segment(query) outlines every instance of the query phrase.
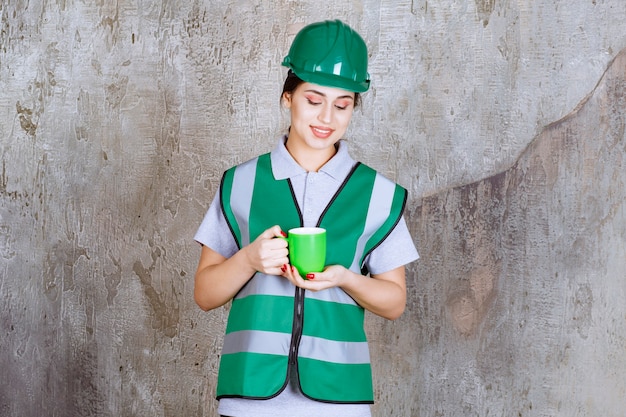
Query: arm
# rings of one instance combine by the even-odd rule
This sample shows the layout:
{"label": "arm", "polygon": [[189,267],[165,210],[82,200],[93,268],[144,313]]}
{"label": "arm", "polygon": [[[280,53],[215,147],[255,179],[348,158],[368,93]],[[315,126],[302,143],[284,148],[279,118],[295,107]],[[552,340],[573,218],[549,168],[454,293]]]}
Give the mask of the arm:
{"label": "arm", "polygon": [[288,262],[287,242],[283,239],[273,239],[284,235],[279,226],[275,226],[266,230],[251,244],[242,248],[231,257],[226,258],[206,246],[203,247],[195,277],[194,288],[194,298],[199,307],[206,311],[222,306],[234,297],[237,293],[257,271],[267,274],[278,275],[282,274],[281,267]]}
{"label": "arm", "polygon": [[406,302],[406,290],[405,267],[401,266],[385,273],[373,275],[369,278],[359,275],[347,270],[347,276],[342,288],[363,307],[373,313],[390,320],[394,320],[400,317],[405,310]]}
{"label": "arm", "polygon": [[384,273],[373,275],[369,278],[353,272],[340,265],[334,265],[327,268],[324,272],[307,275],[306,281],[294,270],[288,270],[284,275],[299,287],[315,291],[337,286],[341,287],[347,293],[360,305],[369,311],[386,319],[395,320],[403,313],[406,305],[406,292],[405,269],[404,265]]}

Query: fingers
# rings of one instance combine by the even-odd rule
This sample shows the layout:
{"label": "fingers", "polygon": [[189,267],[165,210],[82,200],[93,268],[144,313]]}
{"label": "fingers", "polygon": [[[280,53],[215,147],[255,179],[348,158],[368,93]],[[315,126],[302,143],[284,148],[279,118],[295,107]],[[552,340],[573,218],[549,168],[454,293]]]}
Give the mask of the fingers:
{"label": "fingers", "polygon": [[251,244],[246,247],[246,252],[249,263],[254,270],[268,274],[277,275],[281,275],[280,267],[289,262],[288,255],[287,243],[286,239],[277,239],[277,237],[283,237],[284,233],[278,225],[275,225],[262,232]]}
{"label": "fingers", "polygon": [[[284,277],[288,279],[291,283],[298,287],[309,290],[313,291],[317,291],[328,288],[333,286],[331,282],[321,279],[323,277],[322,273],[308,274],[307,273],[307,279],[305,279],[301,276],[296,268],[291,265],[287,264],[282,266],[281,270]],[[309,278],[310,275],[313,278]],[[317,277],[318,281],[315,281]]]}
{"label": "fingers", "polygon": [[305,281],[300,277],[300,276],[297,270],[294,266],[287,263],[288,264],[285,264],[281,267],[282,275],[289,280],[293,284],[297,286],[301,287],[301,282]]}
{"label": "fingers", "polygon": [[273,269],[277,274],[281,266],[289,262],[287,244],[281,239],[272,239],[264,242],[260,245],[259,254],[258,256],[264,271],[266,270]]}
{"label": "fingers", "polygon": [[259,237],[260,238],[267,239],[271,239],[277,237],[286,237],[287,235],[280,227],[279,225],[275,225],[265,230]]}

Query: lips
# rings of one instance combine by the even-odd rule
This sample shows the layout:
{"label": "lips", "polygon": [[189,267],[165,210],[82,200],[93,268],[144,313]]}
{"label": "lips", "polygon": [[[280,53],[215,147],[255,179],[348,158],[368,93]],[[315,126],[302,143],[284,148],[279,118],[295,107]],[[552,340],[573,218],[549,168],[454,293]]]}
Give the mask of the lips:
{"label": "lips", "polygon": [[318,138],[323,139],[325,139],[331,136],[334,131],[334,129],[318,126],[311,126],[311,130],[314,135]]}

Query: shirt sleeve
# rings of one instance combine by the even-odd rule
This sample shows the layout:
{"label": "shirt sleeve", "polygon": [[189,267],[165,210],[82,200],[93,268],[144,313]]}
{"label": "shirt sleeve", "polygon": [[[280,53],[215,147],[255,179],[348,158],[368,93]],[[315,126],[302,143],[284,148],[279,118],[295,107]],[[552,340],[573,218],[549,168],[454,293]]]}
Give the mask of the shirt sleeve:
{"label": "shirt sleeve", "polygon": [[382,243],[370,253],[365,262],[369,272],[372,274],[379,274],[390,271],[396,268],[407,264],[419,259],[419,255],[408,229],[403,215],[397,225]]}
{"label": "shirt sleeve", "polygon": [[228,225],[221,209],[221,204],[220,193],[218,190],[193,239],[202,245],[208,247],[226,258],[233,256],[239,249]]}

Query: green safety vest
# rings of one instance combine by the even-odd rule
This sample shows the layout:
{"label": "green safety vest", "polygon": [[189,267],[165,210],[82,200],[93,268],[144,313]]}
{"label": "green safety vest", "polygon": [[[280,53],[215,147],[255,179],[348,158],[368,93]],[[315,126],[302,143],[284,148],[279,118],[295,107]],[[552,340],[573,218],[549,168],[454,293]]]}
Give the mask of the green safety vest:
{"label": "green safety vest", "polygon": [[[257,272],[233,299],[226,330],[218,378],[217,398],[234,397],[265,399],[278,395],[287,385],[289,362],[298,369],[300,388],[304,395],[314,400],[337,403],[373,403],[373,388],[368,346],[364,329],[364,309],[339,287],[313,292],[296,287],[283,277],[262,274]],[[406,190],[365,165],[357,163],[322,214],[317,224],[327,230],[327,265],[341,265],[357,273],[368,274],[363,262],[366,256],[384,240],[400,219],[406,202]],[[221,182],[221,202],[224,215],[239,248],[246,246],[269,227],[278,224],[283,230],[303,226],[302,217],[289,180],[274,180],[269,153],[227,170]]]}

